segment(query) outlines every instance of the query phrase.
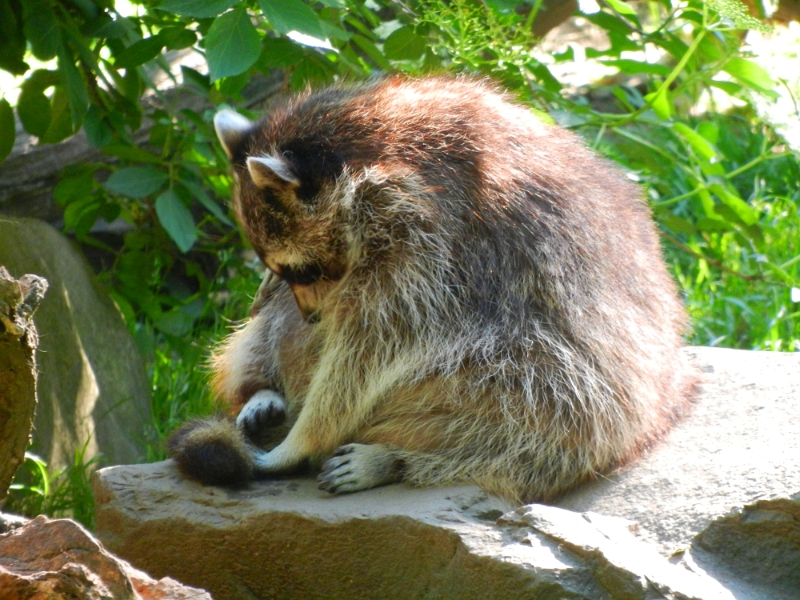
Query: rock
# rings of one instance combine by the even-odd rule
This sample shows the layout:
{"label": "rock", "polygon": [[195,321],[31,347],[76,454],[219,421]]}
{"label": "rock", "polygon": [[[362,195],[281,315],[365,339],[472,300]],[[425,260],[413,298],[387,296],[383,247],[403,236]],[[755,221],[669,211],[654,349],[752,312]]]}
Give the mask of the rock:
{"label": "rock", "polygon": [[690,560],[730,588],[737,591],[737,597],[768,598],[772,600],[796,600],[800,595],[800,493],[788,499],[760,500],[728,515],[715,520],[694,539],[686,560]]}
{"label": "rock", "polygon": [[[239,490],[205,487],[181,478],[171,462],[99,470],[95,479],[98,535],[114,552],[158,576],[169,575],[211,591],[217,600],[250,596],[260,598],[540,598],[734,598],[748,600],[797,598],[799,557],[797,495],[800,472],[800,355],[697,348],[687,350],[705,377],[694,411],[660,444],[634,464],[572,492],[559,501],[559,507],[531,505],[508,513],[510,507],[470,486],[416,490],[400,484],[339,497],[328,496],[307,479],[264,481]],[[749,543],[764,551],[746,551]]]}
{"label": "rock", "polygon": [[89,441],[85,456],[86,460],[100,451],[110,464],[134,462],[142,459],[145,424],[149,422],[149,385],[141,357],[116,307],[106,292],[100,288],[81,255],[64,236],[45,223],[34,220],[3,217],[0,221],[0,261],[16,278],[26,273],[34,273],[47,279],[51,286],[34,317],[40,340],[37,356],[39,370],[38,393],[33,451],[44,459],[53,471],[72,463],[76,451]]}
{"label": "rock", "polygon": [[29,440],[36,404],[36,370],[35,353],[38,342],[38,336],[31,317],[40,303],[47,288],[47,280],[33,275],[24,275],[18,280],[14,279],[4,267],[0,266],[0,502],[6,497],[9,486],[17,469],[22,463]]}
{"label": "rock", "polygon": [[669,598],[732,599],[716,582],[672,565],[633,537],[619,520],[590,520],[570,511],[538,505],[527,506],[495,522],[510,507],[473,486],[427,489],[392,486],[370,490],[352,496],[332,497],[318,490],[314,481],[308,479],[258,482],[241,491],[207,487],[183,480],[170,460],[157,464],[105,468],[96,475],[96,490],[98,535],[111,550],[156,576],[168,575],[209,590],[217,600],[252,598],[422,598],[485,599],[531,598],[644,599],[659,593]]}
{"label": "rock", "polygon": [[28,523],[31,520],[22,516],[0,512],[0,534],[8,533],[9,532],[22,527]]}
{"label": "rock", "polygon": [[67,519],[52,520],[40,515],[22,528],[0,536],[0,588],[4,600],[40,598],[51,600],[96,599],[189,600],[211,600],[211,596],[203,590],[188,587],[168,578],[157,581],[107,552],[88,532],[75,522]]}
{"label": "rock", "polygon": [[637,522],[643,527],[642,536],[657,545],[665,556],[688,548],[694,536],[715,520],[734,510],[762,499],[788,498],[800,490],[800,353],[759,352],[711,348],[689,348],[688,353],[701,372],[703,379],[698,400],[691,414],[674,428],[670,435],[639,461],[614,474],[601,478],[572,492],[557,503],[561,507],[580,512],[592,511]]}

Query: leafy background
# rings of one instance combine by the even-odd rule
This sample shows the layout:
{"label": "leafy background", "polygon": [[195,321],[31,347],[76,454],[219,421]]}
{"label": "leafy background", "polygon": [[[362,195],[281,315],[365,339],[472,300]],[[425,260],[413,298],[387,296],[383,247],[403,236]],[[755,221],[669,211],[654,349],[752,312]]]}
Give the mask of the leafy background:
{"label": "leafy background", "polygon": [[[153,388],[153,422],[145,435],[148,461],[163,457],[162,440],[179,421],[215,409],[206,390],[204,364],[209,348],[248,312],[249,299],[258,285],[260,268],[231,220],[227,206],[231,183],[226,159],[214,138],[211,118],[220,105],[244,107],[249,85],[266,80],[284,92],[385,73],[467,72],[491,76],[543,117],[578,132],[590,146],[619,162],[647,194],[663,236],[665,251],[695,324],[688,343],[768,350],[800,351],[800,206],[798,142],[781,136],[759,114],[798,93],[797,82],[773,77],[747,50],[744,33],[768,30],[736,0],[649,0],[630,4],[619,0],[587,1],[577,14],[580,44],[540,43],[531,31],[549,5],[539,0],[318,0],[145,0],[131,4],[105,0],[0,0],[0,69],[14,76],[15,89],[0,101],[0,161],[12,152],[16,117],[39,144],[55,144],[81,131],[105,159],[65,166],[53,197],[63,212],[64,230],[100,259],[102,278],[148,361]],[[12,502],[28,513],[69,511],[90,524],[86,483],[91,466],[78,453],[74,466],[57,475],[31,455]],[[578,86],[562,74],[585,65],[604,74]],[[123,234],[111,239],[100,234],[104,222],[122,224]],[[195,99],[188,103],[171,88],[177,86]]]}

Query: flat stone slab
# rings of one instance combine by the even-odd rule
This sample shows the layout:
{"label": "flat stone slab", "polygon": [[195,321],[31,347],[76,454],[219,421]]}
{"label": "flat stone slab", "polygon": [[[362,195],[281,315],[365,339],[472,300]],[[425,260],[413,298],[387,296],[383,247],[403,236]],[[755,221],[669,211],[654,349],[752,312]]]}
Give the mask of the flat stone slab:
{"label": "flat stone slab", "polygon": [[733,510],[763,499],[787,498],[800,491],[800,353],[761,352],[698,347],[685,349],[702,374],[701,391],[692,413],[674,428],[668,437],[645,456],[619,473],[610,475],[575,490],[555,504],[576,511],[592,511],[635,521],[643,527],[642,537],[656,544],[665,556],[687,548],[695,535],[716,519]]}
{"label": "flat stone slab", "polygon": [[170,576],[186,584],[209,590],[217,600],[247,598],[569,598],[607,599],[684,598],[755,600],[796,600],[800,566],[800,494],[800,428],[800,354],[763,353],[703,348],[687,349],[705,377],[695,409],[665,440],[631,466],[573,491],[554,506],[532,505],[516,509],[472,486],[426,489],[395,485],[336,498],[318,490],[311,479],[261,481],[239,490],[205,487],[181,477],[171,461],[147,465],[123,466],[100,470],[95,479],[98,536],[109,549],[156,577]]}
{"label": "flat stone slab", "polygon": [[730,600],[734,598],[715,582],[670,564],[629,532],[627,522],[596,515],[589,517],[553,507],[532,504],[516,511],[474,486],[422,489],[396,485],[338,497],[319,491],[313,479],[259,482],[239,491],[204,486],[184,480],[170,460],[161,463],[107,468],[98,473],[96,485],[98,535],[109,549],[155,577],[168,577],[210,591],[216,600],[251,598],[393,598],[509,599],[528,598],[646,599],[663,592],[667,597]]}

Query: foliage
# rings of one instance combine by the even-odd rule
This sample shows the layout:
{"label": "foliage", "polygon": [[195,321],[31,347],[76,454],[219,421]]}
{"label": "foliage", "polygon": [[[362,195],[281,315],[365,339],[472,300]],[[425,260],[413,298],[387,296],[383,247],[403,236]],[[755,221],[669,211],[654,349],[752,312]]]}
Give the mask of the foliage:
{"label": "foliage", "polygon": [[77,450],[72,464],[53,474],[49,473],[45,461],[31,453],[25,453],[25,459],[10,488],[8,497],[3,507],[5,511],[30,517],[45,513],[52,517],[71,517],[91,529],[94,524],[94,500],[91,484],[91,476],[96,464],[100,460],[98,456],[86,461],[85,454],[88,443]]}
{"label": "foliage", "polygon": [[[580,16],[605,32],[607,45],[585,48],[585,55],[618,72],[587,90],[566,89],[553,72],[577,59],[574,47],[556,55],[540,52],[530,30],[544,2],[533,0],[137,0],[131,15],[105,0],[0,0],[0,67],[20,77],[20,94],[15,106],[0,99],[0,161],[13,147],[13,111],[38,143],[55,143],[82,129],[108,160],[66,167],[54,196],[64,210],[65,229],[81,241],[109,253],[111,267],[102,275],[151,365],[154,389],[153,438],[162,439],[172,425],[192,414],[213,411],[213,401],[204,390],[203,364],[209,348],[231,323],[247,314],[247,297],[256,289],[257,267],[242,255],[244,244],[224,207],[231,187],[226,163],[210,124],[215,105],[243,105],[245,86],[255,78],[281,72],[284,90],[369,77],[380,72],[470,72],[492,77],[542,115],[582,134],[592,146],[623,164],[631,177],[644,183],[695,324],[694,343],[786,350],[800,350],[800,316],[789,295],[800,283],[800,258],[798,254],[800,161],[752,110],[753,95],[775,97],[775,84],[762,66],[742,53],[742,28],[764,28],[735,0],[656,0],[630,5],[620,0],[602,0],[599,11]],[[177,95],[152,83],[161,71],[203,101],[205,109],[177,108]],[[208,76],[186,66],[172,74],[169,52],[190,49],[206,57]],[[108,244],[94,231],[98,222],[117,219],[129,224],[121,247]],[[714,108],[717,97],[735,98],[741,107],[722,114]],[[153,123],[142,141],[142,123]],[[148,458],[162,456],[155,443]],[[44,63],[31,69],[31,57]]]}

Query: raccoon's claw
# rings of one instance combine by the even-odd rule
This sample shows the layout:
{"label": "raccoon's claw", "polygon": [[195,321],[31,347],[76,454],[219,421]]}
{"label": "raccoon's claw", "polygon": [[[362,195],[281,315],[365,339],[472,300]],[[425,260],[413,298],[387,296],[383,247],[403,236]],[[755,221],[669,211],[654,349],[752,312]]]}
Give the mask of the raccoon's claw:
{"label": "raccoon's claw", "polygon": [[280,277],[271,270],[267,268],[264,274],[262,282],[259,287],[253,301],[250,312],[250,317],[254,318],[264,306],[277,288],[281,281]]}
{"label": "raccoon's claw", "polygon": [[259,433],[270,427],[280,425],[286,419],[286,406],[282,397],[276,392],[272,390],[260,390],[254,394],[241,410],[236,420],[237,426],[250,438],[257,437]]}
{"label": "raccoon's claw", "polygon": [[318,487],[333,494],[354,492],[390,483],[400,479],[400,470],[396,458],[390,450],[381,445],[348,444],[337,449],[333,457],[324,463],[322,472],[318,476]]}

